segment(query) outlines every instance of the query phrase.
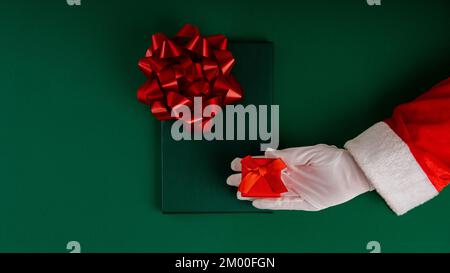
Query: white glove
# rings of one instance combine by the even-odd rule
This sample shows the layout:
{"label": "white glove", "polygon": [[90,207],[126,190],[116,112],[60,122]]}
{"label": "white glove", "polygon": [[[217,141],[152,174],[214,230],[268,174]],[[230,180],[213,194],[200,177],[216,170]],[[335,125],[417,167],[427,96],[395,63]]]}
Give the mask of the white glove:
{"label": "white glove", "polygon": [[[288,191],[278,198],[259,198],[255,199],[247,198],[243,198],[239,191],[237,195],[240,200],[251,200],[253,205],[257,208],[263,209],[282,210],[294,210],[317,211],[346,202],[363,193],[373,190],[373,188],[363,172],[356,163],[348,151],[334,146],[321,144],[313,146],[286,149],[282,150],[269,150],[265,152],[265,158],[281,158],[288,167],[282,171],[281,178]],[[227,184],[234,186],[239,186],[241,179],[241,173],[231,175],[227,180]],[[232,170],[241,172],[241,165],[240,158],[237,158],[232,161],[231,166]]]}

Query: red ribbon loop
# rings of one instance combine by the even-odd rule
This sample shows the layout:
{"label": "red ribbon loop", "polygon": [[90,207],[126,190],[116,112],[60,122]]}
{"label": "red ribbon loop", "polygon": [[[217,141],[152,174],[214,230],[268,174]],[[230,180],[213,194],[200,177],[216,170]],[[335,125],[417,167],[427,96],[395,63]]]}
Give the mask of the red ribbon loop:
{"label": "red ribbon loop", "polygon": [[152,42],[145,55],[137,65],[149,79],[138,89],[137,96],[139,101],[150,106],[152,114],[159,120],[165,120],[176,119],[171,116],[171,110],[180,105],[186,105],[192,108],[194,96],[201,96],[204,102],[209,102],[202,107],[211,104],[216,104],[220,106],[236,102],[242,99],[243,95],[240,85],[230,73],[236,61],[231,52],[227,50],[228,39],[222,34],[206,37],[201,36],[198,28],[192,25],[185,24],[172,39],[161,33],[157,33],[152,36]]}

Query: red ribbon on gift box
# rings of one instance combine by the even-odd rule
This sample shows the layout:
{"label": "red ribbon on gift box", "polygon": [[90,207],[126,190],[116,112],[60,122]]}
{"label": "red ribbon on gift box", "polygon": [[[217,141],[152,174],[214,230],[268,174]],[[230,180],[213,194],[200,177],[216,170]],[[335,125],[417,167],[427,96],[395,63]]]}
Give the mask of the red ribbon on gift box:
{"label": "red ribbon on gift box", "polygon": [[192,109],[194,96],[201,96],[203,107],[213,104],[221,106],[239,101],[243,96],[241,87],[231,72],[235,59],[227,47],[228,39],[222,34],[205,37],[201,36],[198,28],[187,23],[172,39],[161,33],[157,33],[152,36],[152,42],[145,55],[139,62],[138,66],[149,79],[138,89],[137,96],[139,101],[150,106],[151,111],[158,120],[165,120],[176,119],[171,116],[171,112],[181,105],[185,105]]}
{"label": "red ribbon on gift box", "polygon": [[281,172],[287,165],[279,158],[254,158],[250,156],[247,156],[241,160],[242,170],[242,179],[238,189],[243,197],[279,197],[282,195],[280,194],[288,191],[281,179]]}

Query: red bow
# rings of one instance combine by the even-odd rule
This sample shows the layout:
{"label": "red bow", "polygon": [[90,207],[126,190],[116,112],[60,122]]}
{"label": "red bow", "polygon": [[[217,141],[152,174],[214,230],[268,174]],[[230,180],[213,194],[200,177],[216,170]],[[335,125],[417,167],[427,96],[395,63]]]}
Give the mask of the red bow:
{"label": "red bow", "polygon": [[280,194],[288,191],[281,179],[281,172],[287,165],[279,158],[254,158],[247,156],[241,160],[242,168],[242,180],[239,186],[239,191],[243,197],[280,197]]}
{"label": "red bow", "polygon": [[181,104],[193,108],[193,97],[201,96],[203,100],[203,107],[213,104],[222,105],[233,103],[242,99],[242,91],[240,85],[231,74],[231,70],[235,62],[231,52],[227,50],[227,38],[223,35],[215,35],[202,38],[197,27],[187,24],[171,39],[161,33],[157,33],[152,36],[152,44],[148,49],[144,58],[139,61],[139,67],[148,78],[145,84],[140,87],[137,93],[138,100],[150,106],[152,114],[159,120],[176,119],[171,116],[171,111]]}

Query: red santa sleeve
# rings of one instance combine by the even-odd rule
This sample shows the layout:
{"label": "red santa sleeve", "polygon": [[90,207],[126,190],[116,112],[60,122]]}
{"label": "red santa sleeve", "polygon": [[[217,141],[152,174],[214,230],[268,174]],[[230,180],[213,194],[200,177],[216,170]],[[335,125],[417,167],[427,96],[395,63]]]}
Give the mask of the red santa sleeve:
{"label": "red santa sleeve", "polygon": [[450,182],[450,78],[435,86],[430,90],[409,103],[402,104],[396,107],[391,118],[374,125],[355,138],[346,143],[345,147],[352,155],[364,172],[374,187],[396,214],[401,215],[415,207],[420,205],[434,197]]}

